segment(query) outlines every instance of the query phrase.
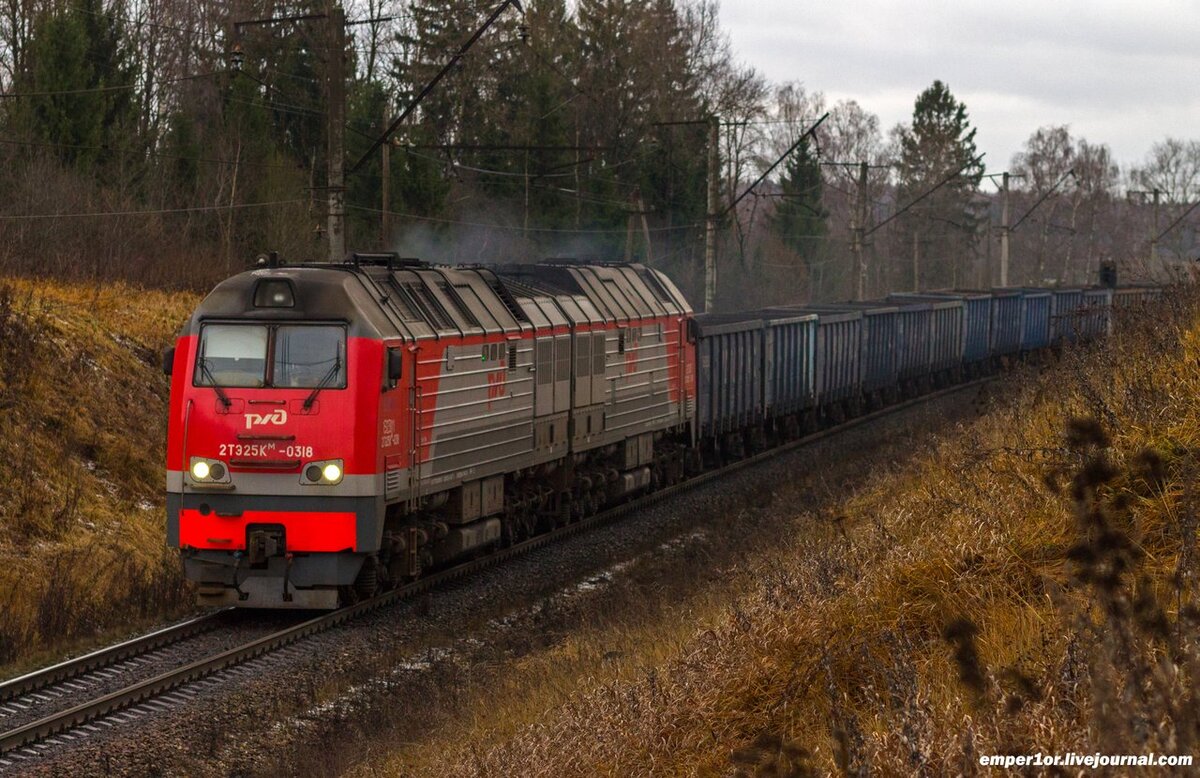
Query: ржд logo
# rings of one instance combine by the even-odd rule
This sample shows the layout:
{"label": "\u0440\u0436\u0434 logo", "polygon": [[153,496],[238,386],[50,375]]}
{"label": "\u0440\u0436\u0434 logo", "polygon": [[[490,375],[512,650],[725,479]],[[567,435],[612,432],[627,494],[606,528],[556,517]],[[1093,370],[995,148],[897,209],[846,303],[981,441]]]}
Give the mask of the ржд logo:
{"label": "\u0440\u0436\u0434 logo", "polygon": [[246,429],[250,429],[255,426],[262,425],[284,425],[287,420],[287,411],[280,409],[268,414],[263,415],[252,413],[247,413],[245,417],[246,425]]}

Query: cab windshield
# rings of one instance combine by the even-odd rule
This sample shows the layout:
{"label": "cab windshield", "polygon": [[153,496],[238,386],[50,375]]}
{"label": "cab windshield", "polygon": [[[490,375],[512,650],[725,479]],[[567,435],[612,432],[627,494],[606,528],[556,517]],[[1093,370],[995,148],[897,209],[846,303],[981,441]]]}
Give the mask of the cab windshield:
{"label": "cab windshield", "polygon": [[233,388],[344,388],[346,383],[346,334],[343,326],[334,325],[206,324],[201,331],[194,381],[194,385]]}

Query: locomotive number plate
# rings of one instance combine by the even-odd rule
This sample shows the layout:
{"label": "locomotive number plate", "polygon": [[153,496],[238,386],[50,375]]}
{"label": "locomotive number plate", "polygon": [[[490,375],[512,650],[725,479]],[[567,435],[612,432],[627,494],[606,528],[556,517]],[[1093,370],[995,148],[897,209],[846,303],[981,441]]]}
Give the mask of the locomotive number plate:
{"label": "locomotive number plate", "polygon": [[233,443],[220,445],[219,456],[246,457],[266,457],[277,453],[277,443],[249,444]]}
{"label": "locomotive number plate", "polygon": [[267,457],[281,454],[286,457],[299,459],[312,457],[314,453],[313,446],[309,445],[290,444],[282,447],[276,442],[253,444],[231,443],[220,444],[219,457]]}

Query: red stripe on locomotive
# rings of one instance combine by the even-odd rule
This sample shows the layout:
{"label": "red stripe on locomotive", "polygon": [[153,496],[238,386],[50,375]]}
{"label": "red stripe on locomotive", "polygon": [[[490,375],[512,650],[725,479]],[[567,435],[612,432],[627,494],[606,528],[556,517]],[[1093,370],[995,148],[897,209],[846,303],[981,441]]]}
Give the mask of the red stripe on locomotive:
{"label": "red stripe on locomotive", "polygon": [[246,530],[249,525],[283,525],[286,529],[287,550],[294,552],[336,552],[356,550],[356,514],[349,512],[275,511],[245,511],[239,516],[227,517],[211,512],[205,514],[195,509],[183,509],[180,514],[180,544],[184,547],[230,551],[246,550]]}

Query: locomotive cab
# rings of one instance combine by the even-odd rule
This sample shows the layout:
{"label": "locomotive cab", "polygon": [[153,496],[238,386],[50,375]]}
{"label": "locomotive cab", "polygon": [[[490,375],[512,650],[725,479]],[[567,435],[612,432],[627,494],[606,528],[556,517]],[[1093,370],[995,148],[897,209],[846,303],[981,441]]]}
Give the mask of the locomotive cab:
{"label": "locomotive cab", "polygon": [[361,314],[353,275],[335,270],[270,268],[237,275],[218,286],[201,305],[178,340],[171,359],[172,393],[168,458],[168,541],[182,550],[187,577],[198,583],[201,603],[251,606],[332,608],[338,604],[339,587],[352,585],[367,554],[375,549],[381,507],[377,499],[374,425],[379,392],[395,389],[402,369],[402,352],[385,358],[380,340]]}

